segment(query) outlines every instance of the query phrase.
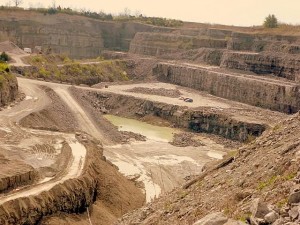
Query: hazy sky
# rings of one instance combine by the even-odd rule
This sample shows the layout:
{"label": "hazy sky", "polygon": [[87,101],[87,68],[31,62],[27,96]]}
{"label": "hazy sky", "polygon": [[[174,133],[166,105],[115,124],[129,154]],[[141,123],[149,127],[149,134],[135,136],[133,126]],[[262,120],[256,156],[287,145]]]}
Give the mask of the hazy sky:
{"label": "hazy sky", "polygon": [[[123,12],[126,7],[130,9],[132,13],[139,12],[148,16],[155,16],[179,19],[186,21],[205,22],[232,25],[241,25],[245,26],[260,25],[268,14],[275,14],[280,21],[288,23],[300,24],[300,0],[105,0],[55,0],[56,5],[60,5],[63,7],[70,7],[80,9],[90,9],[94,11],[101,11],[115,13]],[[22,7],[33,6],[42,6],[47,7],[53,4],[53,0],[23,0]],[[10,0],[0,0],[0,4],[4,5]]]}

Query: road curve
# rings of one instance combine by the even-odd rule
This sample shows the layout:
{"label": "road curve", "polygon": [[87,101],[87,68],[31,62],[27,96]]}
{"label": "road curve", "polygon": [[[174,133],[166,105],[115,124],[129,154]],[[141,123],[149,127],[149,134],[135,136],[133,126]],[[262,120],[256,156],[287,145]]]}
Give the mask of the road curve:
{"label": "road curve", "polygon": [[[74,136],[70,135],[69,136],[67,140],[66,140],[72,150],[72,159],[69,164],[67,168],[65,170],[64,176],[59,178],[59,179],[54,178],[46,182],[31,186],[31,187],[23,189],[20,190],[4,196],[0,198],[0,205],[6,202],[16,199],[24,197],[33,196],[49,190],[58,184],[60,184],[69,179],[71,179],[76,178],[80,176],[84,167],[84,163],[86,154],[86,150],[85,146],[78,142]],[[61,134],[64,135],[65,137],[65,134]]]}
{"label": "road curve", "polygon": [[[28,137],[39,135],[47,136],[51,139],[58,136],[65,140],[70,147],[71,147],[72,155],[66,168],[60,172],[61,176],[50,179],[46,179],[40,183],[25,187],[18,190],[14,190],[6,194],[0,195],[0,205],[8,201],[33,195],[37,195],[44,191],[48,191],[56,185],[64,182],[64,181],[78,177],[82,174],[86,158],[87,150],[84,145],[78,142],[74,134],[70,134],[47,131],[26,129],[19,127],[18,122],[30,113],[41,110],[49,104],[50,100],[41,88],[39,88],[39,84],[36,84],[33,80],[18,79],[20,88],[26,96],[25,100],[14,106],[7,108],[0,112],[0,126],[12,131],[13,135],[16,140],[21,139],[29,141]],[[75,102],[71,100],[68,94],[64,94],[65,98],[64,101],[69,103],[69,108],[74,107],[78,110],[77,104],[73,105],[71,104]],[[11,146],[17,146],[19,144],[12,141]],[[3,148],[6,146],[1,144]],[[64,91],[60,92],[64,93]]]}

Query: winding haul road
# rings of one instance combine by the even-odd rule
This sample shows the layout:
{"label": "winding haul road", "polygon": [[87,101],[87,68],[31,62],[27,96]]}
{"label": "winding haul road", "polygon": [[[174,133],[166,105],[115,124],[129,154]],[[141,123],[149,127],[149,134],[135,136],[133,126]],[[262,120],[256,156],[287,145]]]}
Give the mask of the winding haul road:
{"label": "winding haul road", "polygon": [[[11,200],[32,195],[37,195],[44,191],[48,191],[56,185],[62,183],[67,180],[75,178],[80,176],[83,170],[87,151],[84,145],[78,142],[74,134],[70,134],[55,132],[36,130],[26,129],[19,126],[18,123],[21,119],[33,112],[41,110],[51,102],[42,89],[40,89],[35,81],[19,78],[18,79],[19,86],[22,92],[26,94],[25,100],[14,106],[8,108],[0,112],[0,126],[13,136],[10,136],[11,142],[15,141],[15,146],[19,145],[22,141],[26,140],[29,142],[34,142],[39,136],[48,137],[50,139],[59,137],[66,141],[66,143],[71,147],[72,155],[63,172],[61,170],[60,176],[47,179],[37,184],[22,188],[0,196],[0,205]],[[63,100],[70,106],[76,107],[73,109],[80,112],[77,115],[78,118],[85,119],[84,113],[78,104],[71,97],[66,90],[67,86],[61,85],[58,92]],[[88,123],[87,127],[92,126]],[[13,147],[14,143],[9,146]],[[86,122],[81,123],[86,125]],[[6,144],[2,145],[6,147]]]}

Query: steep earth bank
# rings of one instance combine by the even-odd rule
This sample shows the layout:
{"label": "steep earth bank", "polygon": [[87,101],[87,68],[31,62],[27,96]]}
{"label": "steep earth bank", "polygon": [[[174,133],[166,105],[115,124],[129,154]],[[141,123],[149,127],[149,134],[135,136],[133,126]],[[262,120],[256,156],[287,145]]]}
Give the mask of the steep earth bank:
{"label": "steep earth bank", "polygon": [[297,83],[288,82],[288,81],[283,82],[270,79],[259,78],[256,76],[246,75],[230,72],[220,72],[211,70],[207,68],[196,65],[188,64],[177,65],[172,63],[159,63],[153,71],[157,78],[161,81],[188,87],[207,92],[213,95],[232,100],[241,102],[260,107],[287,113],[295,113],[300,109],[299,86]]}
{"label": "steep earth bank", "polygon": [[212,110],[203,108],[202,110],[195,110],[184,107],[169,104],[150,101],[130,96],[108,93],[102,93],[98,91],[83,91],[79,89],[72,89],[73,95],[77,96],[82,102],[89,103],[90,106],[99,112],[104,113],[109,113],[141,119],[149,115],[152,115],[160,117],[169,121],[177,127],[189,129],[193,131],[217,134],[226,138],[242,141],[246,141],[250,137],[256,137],[262,134],[267,126],[263,124],[241,121],[222,113],[216,112]]}
{"label": "steep earth bank", "polygon": [[31,184],[35,181],[37,174],[33,167],[26,164],[20,161],[7,159],[2,155],[0,153],[0,164],[4,167],[1,169],[0,176],[0,194],[1,194],[6,191],[9,191],[13,189],[24,185]]}
{"label": "steep earth bank", "polygon": [[[86,139],[86,135],[79,135],[78,139],[85,139],[85,145],[88,150],[88,160],[86,161],[83,174],[77,179],[68,180],[63,183],[57,185],[49,191],[40,194],[35,196],[30,196],[25,198],[21,198],[5,203],[0,206],[0,224],[6,225],[11,224],[15,225],[22,224],[36,224],[42,221],[45,216],[52,216],[58,213],[76,213],[77,217],[83,220],[87,220],[86,215],[79,215],[85,212],[87,208],[94,204],[93,209],[92,218],[95,218],[94,224],[110,224],[124,213],[137,207],[142,205],[144,201],[144,197],[140,190],[136,188],[133,184],[116,171],[115,167],[104,160],[102,153],[102,149],[96,141]],[[131,197],[133,194],[137,197],[133,199]],[[103,217],[102,220],[96,220],[99,217]],[[103,211],[108,214],[102,214]]]}

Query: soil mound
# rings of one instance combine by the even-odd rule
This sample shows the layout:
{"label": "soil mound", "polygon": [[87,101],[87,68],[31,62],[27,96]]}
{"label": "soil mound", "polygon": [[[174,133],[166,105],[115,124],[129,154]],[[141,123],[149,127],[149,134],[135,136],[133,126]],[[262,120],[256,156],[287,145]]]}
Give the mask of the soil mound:
{"label": "soil mound", "polygon": [[6,42],[0,42],[0,52],[5,52],[15,54],[27,54],[15,44],[14,43],[9,41],[4,41]]}

